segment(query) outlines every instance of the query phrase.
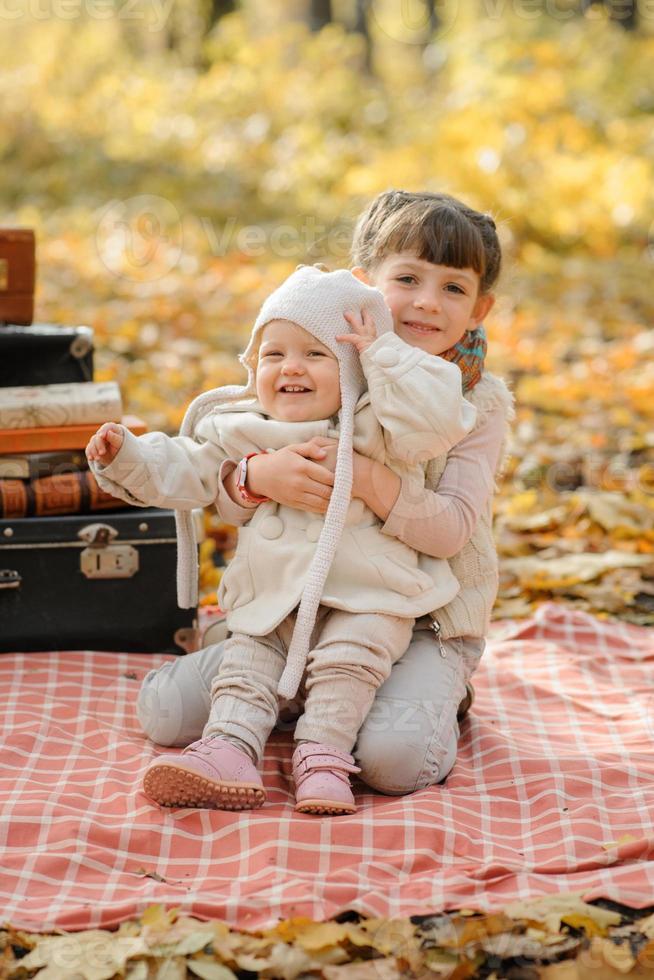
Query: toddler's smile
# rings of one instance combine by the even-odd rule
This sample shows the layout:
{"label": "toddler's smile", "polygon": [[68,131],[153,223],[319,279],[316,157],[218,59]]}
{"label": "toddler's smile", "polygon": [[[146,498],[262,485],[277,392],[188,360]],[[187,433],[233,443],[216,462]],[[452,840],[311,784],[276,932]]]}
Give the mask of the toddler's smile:
{"label": "toddler's smile", "polygon": [[256,372],[256,388],[259,401],[269,417],[283,421],[311,421],[330,418],[336,414],[341,406],[339,367],[336,355],[300,326],[288,320],[272,320],[263,327]]}

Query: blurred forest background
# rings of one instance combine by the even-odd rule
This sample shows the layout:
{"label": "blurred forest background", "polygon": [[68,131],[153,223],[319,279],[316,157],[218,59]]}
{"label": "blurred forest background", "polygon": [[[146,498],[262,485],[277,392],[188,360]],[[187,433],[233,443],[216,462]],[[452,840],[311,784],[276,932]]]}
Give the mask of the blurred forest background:
{"label": "blurred forest background", "polygon": [[[348,246],[355,217],[373,194],[388,188],[444,190],[495,216],[505,247],[505,266],[496,307],[488,321],[489,367],[512,382],[518,402],[511,461],[495,507],[503,579],[495,616],[524,616],[545,598],[641,623],[654,623],[654,71],[654,2],[561,0],[160,0],[0,0],[0,190],[4,225],[31,225],[37,230],[37,321],[90,324],[96,331],[98,378],[119,380],[127,409],[174,434],[189,401],[205,388],[244,380],[237,360],[261,301],[298,262],[322,260],[333,268],[348,266]],[[205,548],[205,586],[211,599],[210,541]]]}

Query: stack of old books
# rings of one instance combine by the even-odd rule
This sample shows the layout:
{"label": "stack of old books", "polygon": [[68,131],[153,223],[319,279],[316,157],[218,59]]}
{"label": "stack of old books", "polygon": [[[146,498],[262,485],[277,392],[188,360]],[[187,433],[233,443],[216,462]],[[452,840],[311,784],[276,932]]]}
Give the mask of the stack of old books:
{"label": "stack of old books", "polygon": [[116,382],[79,382],[79,383],[8,387],[0,387],[0,518],[13,518],[83,513],[124,508],[126,504],[102,490],[89,470],[84,448],[99,426],[106,421],[121,422],[137,435],[146,431],[146,425],[135,416],[123,415],[120,391]]}
{"label": "stack of old books", "polygon": [[0,228],[0,652],[68,650],[99,650],[176,652],[191,649],[196,640],[195,609],[178,609],[176,598],[176,544],[174,515],[171,510],[128,505],[100,490],[87,464],[84,447],[103,422],[120,421],[138,436],[147,430],[142,420],[125,415],[117,383],[97,380],[94,375],[94,338],[91,326],[34,323],[35,239],[33,229]]}

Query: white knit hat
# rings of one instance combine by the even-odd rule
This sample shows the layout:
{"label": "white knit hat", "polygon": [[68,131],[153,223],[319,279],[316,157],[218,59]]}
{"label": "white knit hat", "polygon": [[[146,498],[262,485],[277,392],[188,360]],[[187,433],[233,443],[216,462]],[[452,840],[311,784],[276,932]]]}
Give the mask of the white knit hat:
{"label": "white knit hat", "polygon": [[[180,436],[191,436],[199,421],[216,406],[227,402],[256,397],[255,375],[262,330],[269,321],[280,319],[292,321],[306,330],[335,354],[339,363],[341,397],[340,432],[333,488],[324,523],[307,575],[285,668],[278,686],[279,695],[286,698],[294,697],[303,674],[316,615],[324,587],[342,532],[351,496],[353,473],[352,465],[354,412],[358,399],[365,389],[365,380],[357,351],[350,343],[336,341],[336,335],[352,332],[343,317],[344,312],[366,310],[372,315],[378,335],[392,330],[392,318],[380,291],[363,283],[347,270],[324,272],[313,266],[299,266],[289,278],[265,300],[255,322],[250,341],[240,360],[249,372],[247,386],[227,386],[205,393],[194,400],[187,410],[180,429]],[[190,511],[175,511],[178,541],[177,585],[179,606],[187,608],[197,605],[197,553]]]}

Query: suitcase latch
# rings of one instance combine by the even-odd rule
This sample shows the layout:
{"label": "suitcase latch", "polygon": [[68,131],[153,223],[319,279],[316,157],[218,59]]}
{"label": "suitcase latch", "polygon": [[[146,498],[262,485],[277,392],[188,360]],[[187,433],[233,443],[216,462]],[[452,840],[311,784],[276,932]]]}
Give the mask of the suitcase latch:
{"label": "suitcase latch", "polygon": [[70,355],[79,360],[87,356],[92,347],[92,343],[88,336],[79,335],[75,337],[70,346]]}
{"label": "suitcase latch", "polygon": [[21,584],[22,578],[18,571],[9,569],[0,569],[0,589],[8,589],[19,588]]}
{"label": "suitcase latch", "polygon": [[111,579],[132,577],[139,570],[139,558],[138,551],[130,545],[112,543],[119,533],[116,529],[104,523],[96,523],[85,526],[77,535],[90,545],[82,551],[80,557],[80,569],[88,579]]}

